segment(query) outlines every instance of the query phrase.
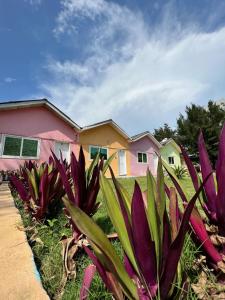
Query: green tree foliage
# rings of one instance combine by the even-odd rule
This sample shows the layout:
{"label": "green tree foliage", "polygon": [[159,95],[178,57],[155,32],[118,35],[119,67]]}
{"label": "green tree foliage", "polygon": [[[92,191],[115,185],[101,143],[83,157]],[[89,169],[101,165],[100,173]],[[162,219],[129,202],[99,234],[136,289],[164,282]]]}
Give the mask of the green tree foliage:
{"label": "green tree foliage", "polygon": [[215,160],[216,162],[218,143],[219,133],[225,120],[225,106],[222,104],[218,104],[210,100],[207,107],[191,104],[191,106],[187,106],[185,111],[186,115],[184,117],[181,113],[177,121],[177,140],[188,150],[189,154],[191,154],[194,161],[197,161],[198,154],[197,143],[197,138],[199,134],[200,129],[202,129],[210,159],[215,166]]}
{"label": "green tree foliage", "polygon": [[153,134],[156,139],[160,142],[164,139],[167,138],[171,138],[176,139],[176,130],[174,130],[166,123],[164,123],[164,125],[158,129],[154,129],[154,133]]}

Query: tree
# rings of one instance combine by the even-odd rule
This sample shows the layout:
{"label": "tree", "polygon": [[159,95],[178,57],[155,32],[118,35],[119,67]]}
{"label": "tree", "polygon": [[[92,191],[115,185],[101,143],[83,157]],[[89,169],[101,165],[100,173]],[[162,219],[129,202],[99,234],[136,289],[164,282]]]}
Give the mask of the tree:
{"label": "tree", "polygon": [[154,133],[153,134],[156,139],[160,142],[164,139],[167,138],[171,138],[176,139],[176,130],[174,130],[166,123],[164,123],[163,127],[161,127],[158,129],[154,129]]}
{"label": "tree", "polygon": [[189,152],[192,156],[193,160],[196,161],[198,156],[197,141],[200,129],[202,129],[210,158],[214,166],[216,161],[218,144],[219,133],[222,127],[225,120],[225,108],[223,104],[218,104],[210,100],[207,107],[203,107],[198,105],[192,104],[188,107],[187,105],[185,112],[186,112],[186,116],[181,114],[177,120],[177,138],[179,143],[186,147]]}

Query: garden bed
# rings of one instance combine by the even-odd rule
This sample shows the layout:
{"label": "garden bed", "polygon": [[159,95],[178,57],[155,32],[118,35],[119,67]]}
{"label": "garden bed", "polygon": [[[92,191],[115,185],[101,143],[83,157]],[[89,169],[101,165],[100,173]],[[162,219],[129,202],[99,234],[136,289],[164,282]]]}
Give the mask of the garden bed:
{"label": "garden bed", "polygon": [[[63,212],[60,213],[56,219],[48,220],[44,224],[38,223],[34,223],[30,216],[26,213],[20,200],[15,197],[15,202],[21,214],[29,243],[32,249],[37,267],[44,287],[51,299],[60,299],[63,274],[62,247],[61,239],[64,237],[70,237],[72,232],[69,226],[68,221]],[[90,264],[90,260],[84,252],[80,250],[76,256],[77,275],[75,279],[68,280],[63,290],[62,299],[67,300],[78,299],[84,270],[87,265]],[[196,250],[189,238],[185,245],[185,251],[182,259],[182,263],[185,267],[187,272],[193,282],[197,280],[198,275],[194,272],[190,273],[195,257]],[[100,191],[98,198],[102,204],[100,208],[94,217],[96,221],[107,234],[114,232],[111,222],[107,215],[106,209],[102,200],[102,195]],[[97,274],[95,277],[90,290],[89,299],[112,299],[111,294],[107,292],[101,279]],[[121,179],[122,183],[130,193],[132,193],[134,184],[134,178],[130,178],[128,179]],[[190,180],[186,178],[185,184],[191,196],[193,192]],[[118,239],[112,242],[117,252],[120,253],[121,249]],[[143,190],[147,186],[144,178],[137,178]],[[196,299],[193,293],[190,289],[188,299]]]}

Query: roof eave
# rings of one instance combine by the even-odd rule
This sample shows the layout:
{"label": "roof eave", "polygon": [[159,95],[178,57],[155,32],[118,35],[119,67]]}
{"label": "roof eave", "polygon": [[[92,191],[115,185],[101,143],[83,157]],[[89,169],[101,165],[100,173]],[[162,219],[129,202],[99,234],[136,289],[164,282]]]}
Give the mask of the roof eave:
{"label": "roof eave", "polygon": [[0,109],[10,109],[25,108],[34,107],[45,106],[49,108],[53,111],[58,115],[73,128],[80,132],[81,128],[78,124],[77,124],[74,122],[60,110],[50,102],[47,99],[43,98],[45,99],[40,99],[23,101],[19,101],[0,103]]}
{"label": "roof eave", "polygon": [[131,137],[130,143],[135,142],[147,136],[154,144],[158,146],[158,148],[161,148],[162,146],[151,134],[147,133],[146,134],[142,134],[144,135],[137,137],[139,138],[132,139]]}

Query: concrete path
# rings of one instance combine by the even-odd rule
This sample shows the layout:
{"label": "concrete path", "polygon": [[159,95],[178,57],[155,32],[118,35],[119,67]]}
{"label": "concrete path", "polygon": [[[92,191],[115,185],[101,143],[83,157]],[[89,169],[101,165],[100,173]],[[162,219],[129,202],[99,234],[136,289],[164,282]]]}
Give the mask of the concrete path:
{"label": "concrete path", "polygon": [[22,226],[22,221],[19,212],[14,206],[14,202],[7,184],[2,184],[0,187],[0,299],[5,300],[45,300],[49,299],[41,284],[33,259],[32,252],[26,238],[25,232],[18,229],[17,226]]}

